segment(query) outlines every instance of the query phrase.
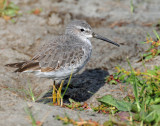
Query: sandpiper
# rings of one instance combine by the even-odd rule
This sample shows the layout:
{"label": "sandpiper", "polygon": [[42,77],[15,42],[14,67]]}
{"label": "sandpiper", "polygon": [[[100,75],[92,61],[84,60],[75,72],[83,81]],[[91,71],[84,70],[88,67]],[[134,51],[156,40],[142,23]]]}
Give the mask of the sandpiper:
{"label": "sandpiper", "polygon": [[[24,62],[9,64],[5,65],[8,66],[18,68],[14,71],[17,72],[27,72],[34,73],[36,76],[41,77],[53,79],[53,103],[57,102],[60,106],[61,93],[62,86],[63,84],[63,80],[71,75],[76,73],[83,68],[90,58],[92,50],[92,46],[90,41],[89,38],[93,37],[110,43],[115,45],[119,47],[120,46],[116,43],[104,37],[93,32],[91,27],[86,21],[82,20],[73,20],[67,25],[64,36],[62,35],[55,37],[51,41],[45,42],[45,43],[41,48],[35,55],[31,60]],[[57,81],[61,82],[60,86],[58,90],[56,88],[56,83]]]}

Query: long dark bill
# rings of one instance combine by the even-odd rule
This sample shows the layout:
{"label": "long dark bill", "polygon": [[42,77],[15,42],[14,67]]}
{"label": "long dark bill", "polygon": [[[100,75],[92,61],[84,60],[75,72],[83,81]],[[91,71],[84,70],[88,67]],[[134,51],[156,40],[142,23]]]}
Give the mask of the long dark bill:
{"label": "long dark bill", "polygon": [[115,45],[119,47],[120,45],[106,38],[95,33],[92,33],[93,37],[107,42]]}

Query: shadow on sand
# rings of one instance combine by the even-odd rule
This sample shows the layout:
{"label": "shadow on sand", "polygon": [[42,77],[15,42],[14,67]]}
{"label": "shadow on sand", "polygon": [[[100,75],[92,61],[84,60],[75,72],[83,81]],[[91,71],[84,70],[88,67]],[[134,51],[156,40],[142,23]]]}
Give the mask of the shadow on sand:
{"label": "shadow on sand", "polygon": [[[108,71],[100,69],[89,69],[87,70],[86,70],[81,74],[76,75],[72,77],[71,82],[67,91],[64,97],[64,103],[68,103],[68,99],[71,98],[76,101],[79,102],[83,102],[90,98],[93,94],[97,92],[105,83],[105,77],[109,75]],[[52,102],[52,99],[47,99],[47,97],[52,97],[52,90],[51,90],[45,94],[42,98],[43,99],[38,100],[37,102],[49,103]],[[65,89],[67,82],[68,84],[68,79],[66,79],[65,82],[64,87],[63,85],[62,94]]]}

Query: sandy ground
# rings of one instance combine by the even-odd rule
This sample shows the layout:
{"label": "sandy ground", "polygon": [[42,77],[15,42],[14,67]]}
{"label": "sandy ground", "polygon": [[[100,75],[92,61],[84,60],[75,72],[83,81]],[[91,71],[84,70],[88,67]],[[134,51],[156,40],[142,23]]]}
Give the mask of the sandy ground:
{"label": "sandy ground", "polygon": [[[96,99],[107,94],[111,94],[117,98],[122,98],[126,96],[128,92],[123,92],[120,90],[121,84],[115,85],[109,85],[104,81],[106,76],[114,72],[114,68],[116,65],[120,65],[125,68],[128,68],[126,60],[127,56],[135,68],[140,68],[142,67],[140,63],[136,63],[144,51],[148,47],[138,43],[145,40],[147,33],[148,33],[154,37],[152,29],[157,29],[153,25],[157,23],[160,19],[160,0],[134,0],[135,10],[134,14],[130,12],[130,0],[119,1],[121,0],[87,0],[63,0],[22,0],[14,0],[14,3],[20,7],[21,16],[15,18],[16,23],[8,22],[1,18],[0,19],[0,120],[1,118],[0,125],[7,126],[27,126],[31,125],[31,121],[28,117],[27,113],[23,110],[27,107],[30,108],[36,120],[42,120],[44,117],[44,126],[48,126],[52,125],[59,126],[64,124],[55,118],[57,115],[64,116],[66,114],[73,119],[77,119],[82,116],[84,120],[91,119],[98,121],[102,124],[109,119],[108,115],[99,114],[92,111],[76,111],[54,106],[50,106],[42,102],[43,100],[39,99],[40,102],[34,103],[25,92],[30,86],[36,96],[39,97],[45,96],[47,92],[51,89],[52,82],[51,80],[34,77],[32,74],[21,74],[11,72],[15,69],[4,67],[4,64],[27,60],[31,58],[41,44],[46,42],[56,35],[64,33],[65,26],[71,19],[82,19],[87,21],[92,26],[94,31],[105,36],[121,45],[120,49],[114,46],[98,40],[92,39],[93,49],[91,60],[80,73],[72,78],[71,84],[65,96],[64,101],[67,102],[69,97],[75,100],[75,101],[86,102],[95,106],[99,104]],[[41,8],[44,10],[38,15],[27,13],[35,8]],[[158,57],[147,64],[150,68],[154,64],[159,65],[160,61],[160,57]],[[49,100],[44,102],[47,103],[51,101]]]}

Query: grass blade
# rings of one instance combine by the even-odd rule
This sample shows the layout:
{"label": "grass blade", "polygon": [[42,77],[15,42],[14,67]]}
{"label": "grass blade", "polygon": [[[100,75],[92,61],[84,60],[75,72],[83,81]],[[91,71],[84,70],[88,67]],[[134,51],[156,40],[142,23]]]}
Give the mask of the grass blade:
{"label": "grass blade", "polygon": [[62,100],[69,86],[72,76],[72,71],[68,82],[64,92],[62,96]]}
{"label": "grass blade", "polygon": [[128,58],[127,57],[127,61],[130,67],[131,71],[131,76],[132,76],[134,80],[132,81],[134,81],[133,84],[133,90],[135,97],[138,111],[139,112],[141,108],[140,109],[140,105],[138,95],[138,90],[137,86],[136,75],[134,73],[131,65]]}
{"label": "grass blade", "polygon": [[36,123],[36,121],[30,109],[28,108],[30,107],[28,107],[24,108],[25,111],[28,115],[32,121],[32,126],[37,126]]}
{"label": "grass blade", "polygon": [[156,31],[157,30],[153,30],[153,31],[156,36],[159,41],[160,39],[160,37]]}

